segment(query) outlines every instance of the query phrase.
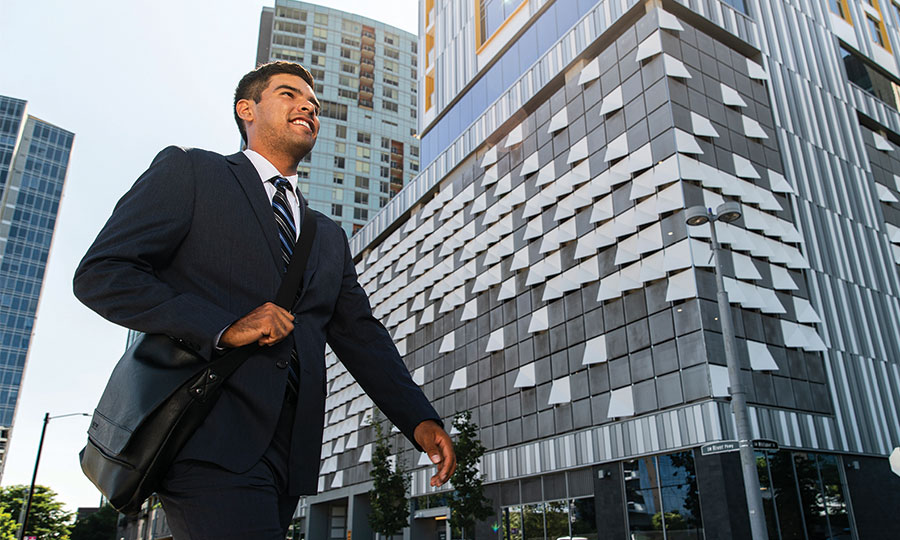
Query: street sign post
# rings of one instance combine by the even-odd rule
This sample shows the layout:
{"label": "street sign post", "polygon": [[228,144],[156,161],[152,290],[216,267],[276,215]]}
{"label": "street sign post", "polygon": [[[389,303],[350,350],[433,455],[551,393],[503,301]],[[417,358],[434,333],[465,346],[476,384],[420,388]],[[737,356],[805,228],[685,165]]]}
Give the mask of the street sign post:
{"label": "street sign post", "polygon": [[726,441],[719,441],[701,446],[701,454],[703,456],[728,452],[736,451],[740,450],[739,441],[735,440],[730,440]]}

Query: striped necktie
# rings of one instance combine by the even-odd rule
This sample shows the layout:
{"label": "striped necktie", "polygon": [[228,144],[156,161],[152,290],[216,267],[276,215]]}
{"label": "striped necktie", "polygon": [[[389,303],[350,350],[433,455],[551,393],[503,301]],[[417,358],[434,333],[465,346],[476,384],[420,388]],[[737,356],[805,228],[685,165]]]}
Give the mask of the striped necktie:
{"label": "striped necktie", "polygon": [[[296,241],[297,233],[292,210],[287,198],[286,191],[293,191],[290,183],[282,177],[275,177],[270,180],[275,186],[276,191],[272,199],[272,204],[275,220],[277,225],[283,263],[283,271],[286,271],[292,256]],[[294,395],[297,396],[299,385],[299,363],[296,350],[292,345],[290,361],[288,365],[288,383]]]}

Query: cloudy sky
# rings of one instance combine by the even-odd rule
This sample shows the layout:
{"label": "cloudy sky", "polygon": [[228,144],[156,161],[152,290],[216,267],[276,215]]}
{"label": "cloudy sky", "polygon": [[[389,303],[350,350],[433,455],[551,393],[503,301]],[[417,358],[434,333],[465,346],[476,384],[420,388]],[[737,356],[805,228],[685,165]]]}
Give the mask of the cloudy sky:
{"label": "cloudy sky", "polygon": [[[75,141],[20,399],[2,485],[27,484],[31,480],[44,412],[54,415],[92,411],[116,360],[123,351],[126,333],[80,305],[71,293],[71,278],[77,264],[119,198],[162,148],[171,144],[201,147],[224,153],[236,152],[239,139],[231,113],[233,89],[240,76],[254,66],[260,13],[263,6],[274,6],[274,0],[132,0],[127,2],[108,0],[0,0],[0,94],[28,100],[28,113],[75,133]],[[37,482],[55,489],[69,508],[98,505],[100,494],[81,473],[76,455],[85,442],[88,418],[74,416],[49,422]],[[385,10],[385,3],[368,0],[327,0],[318,3],[370,17],[415,33],[417,29],[418,0],[396,0]]]}

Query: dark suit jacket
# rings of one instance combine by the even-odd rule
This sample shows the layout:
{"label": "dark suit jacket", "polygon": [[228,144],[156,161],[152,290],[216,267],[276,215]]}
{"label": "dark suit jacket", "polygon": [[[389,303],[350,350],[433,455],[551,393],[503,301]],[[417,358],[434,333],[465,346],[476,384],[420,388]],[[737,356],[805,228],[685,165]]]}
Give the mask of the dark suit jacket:
{"label": "dark suit jacket", "polygon": [[[241,153],[225,156],[201,150],[170,147],[163,150],[120,202],[75,272],[74,293],[85,304],[114,323],[146,333],[162,333],[180,340],[204,357],[213,358],[217,334],[240,317],[274,297],[281,281],[281,255],[271,204],[254,165]],[[325,387],[324,349],[326,341],[376,404],[409,439],[420,421],[440,418],[411,378],[384,326],[372,316],[368,298],[358,282],[345,232],[326,216],[307,208],[316,217],[318,229],[295,311],[293,338],[256,351],[230,379],[212,412],[178,457],[210,461],[237,473],[248,469],[259,460],[271,440],[282,404],[287,377],[285,363],[293,343],[301,365],[299,400],[293,431],[290,471],[292,490],[305,494],[316,492],[324,417]]]}

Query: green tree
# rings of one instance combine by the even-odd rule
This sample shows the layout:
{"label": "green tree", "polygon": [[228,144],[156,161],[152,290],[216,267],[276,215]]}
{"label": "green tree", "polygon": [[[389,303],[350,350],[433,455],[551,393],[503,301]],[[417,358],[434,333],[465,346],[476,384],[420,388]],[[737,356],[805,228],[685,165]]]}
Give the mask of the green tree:
{"label": "green tree", "polygon": [[474,524],[493,515],[493,508],[483,492],[483,478],[477,468],[477,463],[485,453],[486,449],[477,437],[478,426],[471,420],[471,411],[465,411],[454,417],[453,426],[460,433],[454,446],[457,458],[457,468],[451,479],[454,490],[450,500],[451,522],[462,531],[464,537],[474,537]]}
{"label": "green tree", "polygon": [[17,529],[17,522],[7,510],[0,509],[0,540],[15,540],[15,536]]}
{"label": "green tree", "polygon": [[70,540],[115,540],[117,524],[119,516],[118,512],[110,505],[106,504],[96,512],[84,518],[76,521],[72,530]]}
{"label": "green tree", "polygon": [[407,495],[409,484],[409,479],[403,470],[402,464],[398,458],[392,467],[390,457],[392,453],[390,428],[386,426],[376,409],[376,416],[372,421],[376,436],[375,447],[372,458],[372,468],[370,475],[373,479],[373,488],[370,492],[370,505],[369,522],[375,532],[388,536],[399,534],[409,521],[409,501]]}
{"label": "green tree", "polygon": [[[56,500],[57,494],[48,487],[36,485],[29,515],[25,536],[35,536],[40,540],[68,540],[72,515],[64,510],[62,503]],[[28,495],[29,487],[22,484],[0,488],[0,511],[9,513],[18,522],[23,502]]]}

